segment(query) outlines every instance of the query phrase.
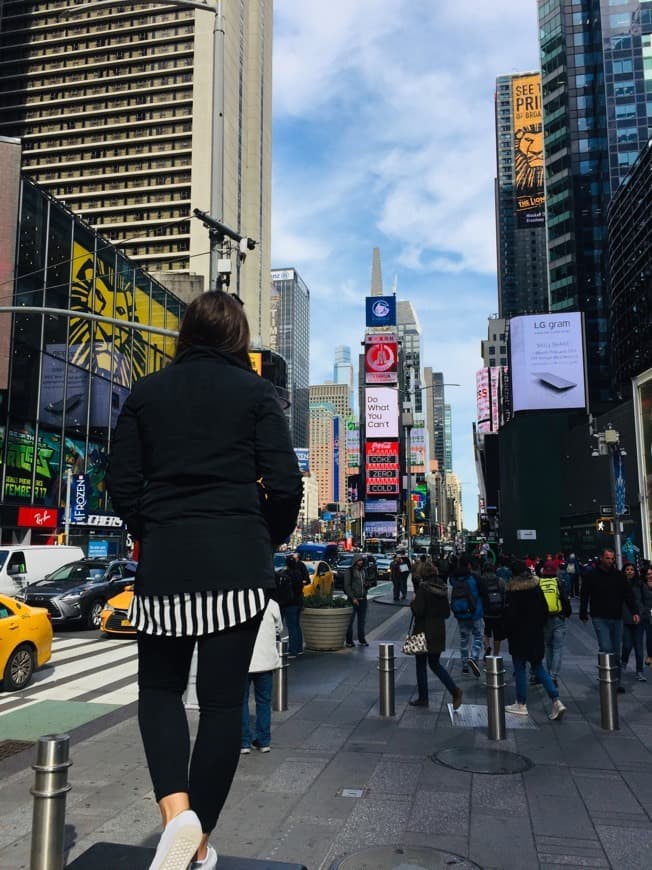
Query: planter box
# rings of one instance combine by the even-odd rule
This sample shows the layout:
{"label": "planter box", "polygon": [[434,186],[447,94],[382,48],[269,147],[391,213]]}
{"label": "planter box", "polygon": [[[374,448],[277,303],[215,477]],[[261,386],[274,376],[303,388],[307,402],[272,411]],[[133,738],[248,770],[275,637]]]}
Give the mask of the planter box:
{"label": "planter box", "polygon": [[308,649],[325,651],[341,649],[345,643],[347,629],[353,610],[352,605],[341,608],[317,608],[303,607],[300,619],[305,645]]}

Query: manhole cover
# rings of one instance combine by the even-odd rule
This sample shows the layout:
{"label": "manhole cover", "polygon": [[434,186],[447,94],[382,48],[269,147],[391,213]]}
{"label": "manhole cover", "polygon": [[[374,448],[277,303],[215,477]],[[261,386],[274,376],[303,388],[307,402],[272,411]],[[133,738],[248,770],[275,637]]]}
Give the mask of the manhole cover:
{"label": "manhole cover", "polygon": [[35,742],[31,741],[9,740],[0,741],[0,760],[3,760],[33,746]]}
{"label": "manhole cover", "polygon": [[499,750],[480,748],[449,748],[434,754],[432,760],[451,768],[481,774],[505,775],[521,773],[534,767],[534,763],[525,756],[505,750]]}
{"label": "manhole cover", "polygon": [[480,866],[461,856],[451,853],[425,847],[389,846],[381,846],[367,848],[348,856],[342,860],[331,865],[331,870],[385,870],[446,870],[446,868],[456,868],[456,870],[483,870]]}

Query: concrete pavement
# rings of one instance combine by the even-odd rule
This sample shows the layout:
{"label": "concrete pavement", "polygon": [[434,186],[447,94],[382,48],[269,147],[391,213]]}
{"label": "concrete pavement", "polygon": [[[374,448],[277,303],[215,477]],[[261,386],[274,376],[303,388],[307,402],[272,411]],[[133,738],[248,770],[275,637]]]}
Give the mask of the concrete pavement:
{"label": "concrete pavement", "polygon": [[[289,668],[289,711],[274,714],[271,753],[244,755],[213,842],[222,854],[302,864],[311,870],[335,867],[397,867],[412,855],[410,867],[456,866],[526,870],[530,868],[611,868],[637,870],[652,867],[652,668],[649,683],[634,683],[632,674],[625,675],[626,695],[619,696],[620,732],[606,733],[600,727],[596,645],[592,630],[572,617],[559,688],[569,710],[561,724],[548,721],[549,702],[540,688],[529,689],[530,727],[510,728],[501,747],[526,756],[534,766],[523,774],[500,776],[457,771],[434,761],[432,755],[448,747],[490,747],[484,728],[452,724],[441,684],[431,675],[429,709],[410,708],[406,702],[415,695],[414,662],[398,653],[410,618],[409,609],[372,603],[378,625],[369,634],[370,646],[326,654],[307,652]],[[68,865],[100,841],[154,847],[159,835],[159,818],[143,757],[133,704],[72,731],[72,784],[67,804]],[[0,761],[0,870],[22,870],[30,865],[32,751]],[[381,719],[378,709],[377,646],[380,641],[396,642],[396,717]],[[484,706],[485,691],[479,679],[461,675],[455,622],[448,622],[448,650],[444,658],[465,691],[464,704]],[[389,846],[390,863],[381,863],[380,853],[356,864],[343,860],[361,848]],[[434,849],[448,854],[441,865]],[[506,703],[514,699],[511,685],[506,691]]]}

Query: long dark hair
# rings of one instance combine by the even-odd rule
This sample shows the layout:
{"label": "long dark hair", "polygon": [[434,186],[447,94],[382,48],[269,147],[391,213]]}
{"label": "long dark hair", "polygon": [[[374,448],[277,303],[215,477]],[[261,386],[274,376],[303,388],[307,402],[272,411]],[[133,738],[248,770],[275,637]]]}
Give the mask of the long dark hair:
{"label": "long dark hair", "polygon": [[192,301],[188,307],[182,321],[177,341],[176,356],[192,346],[207,346],[231,354],[250,368],[249,354],[250,334],[248,322],[241,302],[238,298],[220,290],[215,290],[202,293]]}

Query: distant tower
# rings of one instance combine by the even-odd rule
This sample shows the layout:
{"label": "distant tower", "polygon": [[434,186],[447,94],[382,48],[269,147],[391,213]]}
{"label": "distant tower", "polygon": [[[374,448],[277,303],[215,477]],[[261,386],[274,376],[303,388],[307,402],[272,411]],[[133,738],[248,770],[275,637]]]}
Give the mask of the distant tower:
{"label": "distant tower", "polygon": [[374,247],[373,251],[372,260],[371,289],[371,296],[383,296],[383,287],[381,266],[380,251],[380,247]]}
{"label": "distant tower", "polygon": [[354,368],[352,363],[351,348],[348,346],[335,346],[334,366],[333,379],[335,384],[346,384],[349,389],[349,402],[352,410],[354,406]]}

